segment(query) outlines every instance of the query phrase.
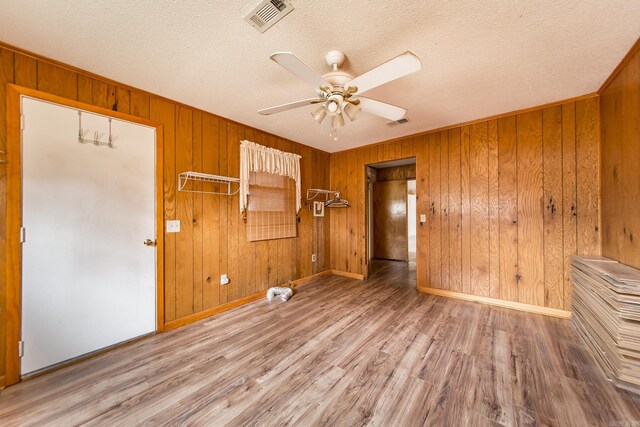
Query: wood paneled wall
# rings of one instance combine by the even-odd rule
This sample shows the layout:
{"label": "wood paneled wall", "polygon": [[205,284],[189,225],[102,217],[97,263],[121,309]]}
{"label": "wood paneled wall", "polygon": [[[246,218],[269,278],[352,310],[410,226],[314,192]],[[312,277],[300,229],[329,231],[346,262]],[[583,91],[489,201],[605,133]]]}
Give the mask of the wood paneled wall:
{"label": "wood paneled wall", "polygon": [[331,187],[352,203],[351,208],[331,211],[331,265],[334,269],[365,274],[365,165],[415,156],[417,160],[417,214],[427,214],[428,222],[418,225],[417,270],[418,286],[434,288],[558,309],[570,309],[571,291],[569,261],[572,254],[600,254],[599,181],[599,112],[598,97],[587,98],[466,125],[332,154],[330,163]]}
{"label": "wood paneled wall", "polygon": [[602,180],[601,184],[602,194],[603,255],[640,269],[640,209],[637,204],[640,199],[640,39],[623,62],[621,67],[600,94],[602,138]]}
{"label": "wood paneled wall", "polygon": [[[181,233],[165,234],[165,324],[265,290],[269,287],[329,269],[329,236],[327,232],[329,217],[315,219],[304,202],[300,215],[297,238],[247,243],[244,223],[240,217],[238,195],[232,197],[176,192],[177,173],[190,170],[237,177],[239,173],[239,141],[245,139],[301,155],[303,198],[306,188],[328,188],[329,154],[175,102],[121,85],[75,69],[6,48],[0,48],[0,151],[6,152],[6,83],[12,83],[160,122],[164,127],[164,219],[180,219]],[[6,249],[5,210],[6,169],[0,164],[0,380],[4,374],[5,358],[5,253]],[[226,286],[219,286],[219,276],[228,272],[231,282]],[[318,262],[311,263],[311,253],[318,253]]]}

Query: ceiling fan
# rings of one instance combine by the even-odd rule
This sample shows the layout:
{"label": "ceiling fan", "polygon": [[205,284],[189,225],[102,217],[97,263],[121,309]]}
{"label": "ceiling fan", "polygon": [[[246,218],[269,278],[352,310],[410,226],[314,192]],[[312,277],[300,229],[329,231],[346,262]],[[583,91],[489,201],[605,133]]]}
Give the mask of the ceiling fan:
{"label": "ceiling fan", "polygon": [[321,125],[321,133],[328,135],[337,141],[337,129],[345,125],[344,114],[353,122],[361,111],[380,116],[390,120],[396,121],[405,117],[407,110],[393,105],[361,96],[365,92],[389,82],[421,70],[421,61],[416,55],[410,52],[406,52],[355,78],[349,73],[339,70],[345,59],[345,54],[340,51],[334,50],[327,53],[325,59],[332,70],[324,75],[319,74],[305,64],[292,53],[288,52],[278,52],[271,55],[271,59],[316,88],[317,97],[293,102],[264,109],[257,111],[263,115],[268,115],[313,104],[321,104],[317,110],[310,115]]}

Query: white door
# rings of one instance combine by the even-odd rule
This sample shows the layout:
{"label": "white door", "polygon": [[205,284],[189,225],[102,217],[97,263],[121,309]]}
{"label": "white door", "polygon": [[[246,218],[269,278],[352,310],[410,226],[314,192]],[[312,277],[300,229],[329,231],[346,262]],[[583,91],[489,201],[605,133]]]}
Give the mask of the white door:
{"label": "white door", "polygon": [[[155,129],[123,121],[112,120],[112,133],[118,136],[115,148],[78,143],[78,111],[62,106],[23,97],[24,130],[22,135],[23,223],[25,238],[22,248],[22,337],[24,352],[21,361],[21,374],[25,375],[76,357],[155,331],[156,301],[156,247],[142,245],[145,239],[155,240]],[[82,112],[82,127],[90,130],[86,138],[93,138],[95,132],[108,133],[108,118]]]}

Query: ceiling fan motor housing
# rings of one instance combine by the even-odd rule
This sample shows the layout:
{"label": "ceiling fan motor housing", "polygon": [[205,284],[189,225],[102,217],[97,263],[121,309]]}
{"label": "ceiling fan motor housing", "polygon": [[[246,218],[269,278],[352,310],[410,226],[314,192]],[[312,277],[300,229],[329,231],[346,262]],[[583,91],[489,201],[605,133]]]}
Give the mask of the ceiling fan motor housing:
{"label": "ceiling fan motor housing", "polygon": [[353,76],[346,72],[338,70],[332,71],[327,73],[322,76],[328,82],[335,88],[342,89],[347,82],[353,80]]}
{"label": "ceiling fan motor housing", "polygon": [[342,51],[332,50],[327,53],[325,57],[325,61],[333,70],[323,75],[323,78],[333,86],[339,88],[343,88],[345,84],[353,79],[353,75],[337,69],[342,66],[346,57]]}

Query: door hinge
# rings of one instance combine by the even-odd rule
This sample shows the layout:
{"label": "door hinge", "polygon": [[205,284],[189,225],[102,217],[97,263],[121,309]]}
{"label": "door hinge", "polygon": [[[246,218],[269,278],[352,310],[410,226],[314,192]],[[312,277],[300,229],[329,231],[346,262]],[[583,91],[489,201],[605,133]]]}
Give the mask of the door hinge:
{"label": "door hinge", "polygon": [[24,355],[24,341],[19,341],[18,344],[18,349],[19,357],[23,357]]}
{"label": "door hinge", "polygon": [[26,231],[25,227],[21,227],[20,230],[20,241],[21,243],[25,243],[26,241]]}
{"label": "door hinge", "polygon": [[25,118],[24,114],[21,114],[20,117],[20,126],[21,130],[24,130],[25,128]]}

